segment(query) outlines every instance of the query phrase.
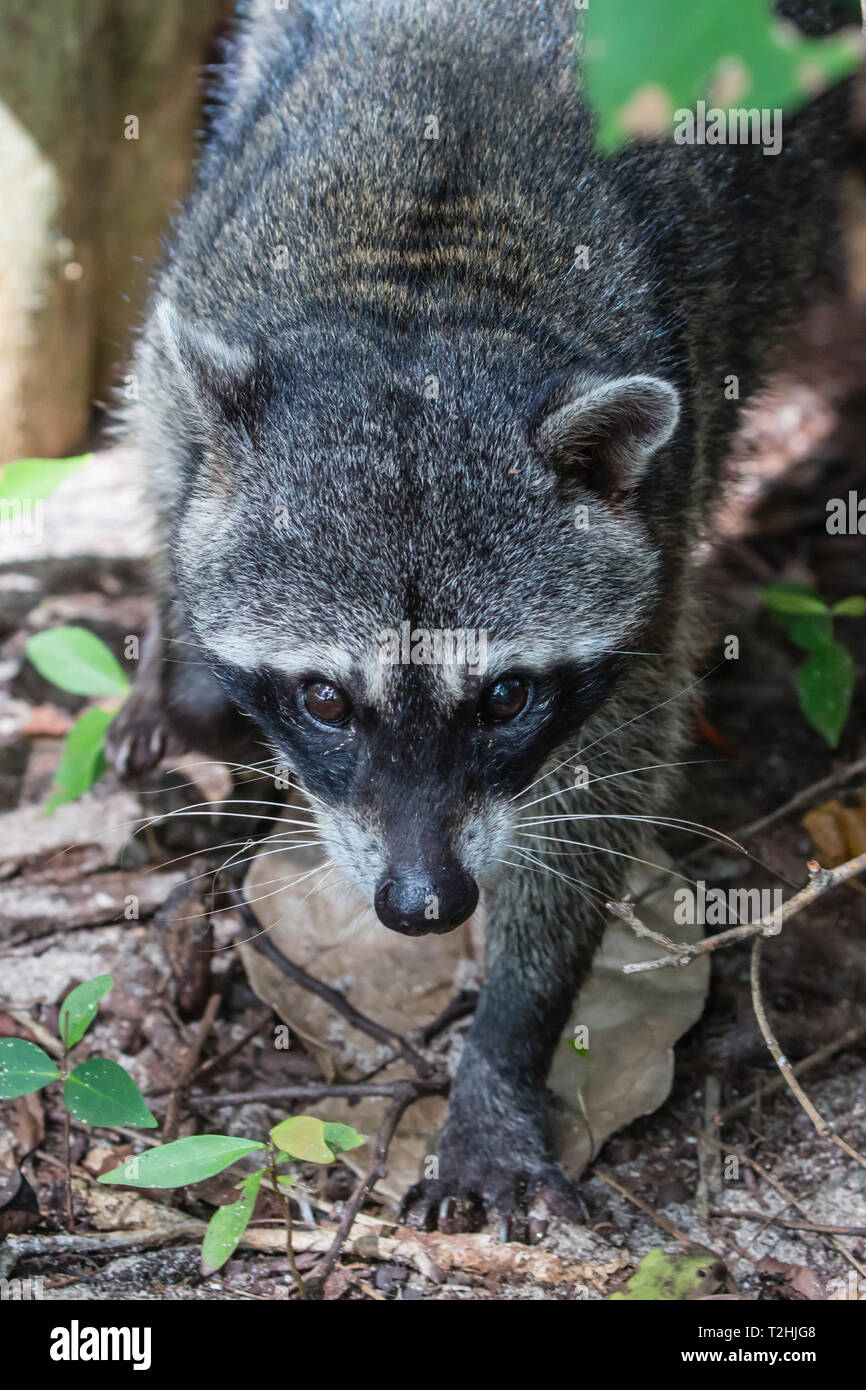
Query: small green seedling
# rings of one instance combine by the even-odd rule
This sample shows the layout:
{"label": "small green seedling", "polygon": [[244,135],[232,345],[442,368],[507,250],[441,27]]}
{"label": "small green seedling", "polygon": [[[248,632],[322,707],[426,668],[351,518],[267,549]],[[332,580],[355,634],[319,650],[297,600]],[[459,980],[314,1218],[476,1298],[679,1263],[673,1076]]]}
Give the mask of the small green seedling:
{"label": "small green seedling", "polygon": [[59,1041],[60,1065],[40,1046],[18,1037],[0,1037],[0,1099],[11,1099],[31,1094],[56,1081],[63,1082],[63,1101],[67,1115],[65,1133],[67,1220],[72,1225],[71,1171],[69,1137],[69,1116],[84,1124],[109,1127],[120,1125],[151,1129],[157,1124],[134,1081],[122,1066],[106,1058],[92,1058],[68,1069],[68,1055],[82,1039],[97,1013],[99,1000],[113,988],[112,976],[102,974],[74,988],[62,1003],[59,1016]]}
{"label": "small green seedling", "polygon": [[196,1135],[150,1149],[98,1178],[101,1183],[146,1188],[178,1188],[210,1178],[253,1152],[262,1152],[267,1163],[235,1184],[241,1195],[235,1202],[219,1207],[208,1224],[202,1247],[202,1271],[207,1275],[216,1271],[230,1258],[239,1243],[252,1216],[263,1180],[268,1175],[272,1189],[283,1201],[286,1225],[286,1253],[294,1281],[302,1298],[309,1296],[293,1257],[290,1195],[296,1180],[293,1173],[283,1171],[293,1160],[331,1165],[339,1154],[366,1143],[366,1137],[345,1124],[327,1122],[305,1114],[284,1119],[270,1130],[268,1144],[241,1137],[217,1135]]}
{"label": "small green seedling", "polygon": [[760,596],[792,641],[810,653],[797,675],[797,690],[800,707],[806,719],[822,736],[832,749],[837,747],[850,707],[854,686],[854,664],[848,649],[834,639],[833,618],[862,617],[866,612],[866,597],[857,595],[848,597],[831,606],[827,605],[814,590],[803,584],[785,582],[771,585],[762,590]]}
{"label": "small green seedling", "polygon": [[[130,683],[122,667],[108,647],[93,633],[78,626],[65,626],[33,634],[26,643],[27,654],[42,676],[67,692],[96,698],[125,697],[130,688]],[[55,788],[44,811],[49,815],[61,804],[78,798],[101,777],[106,767],[104,748],[106,733],[116,711],[95,707],[82,714],[70,730],[65,740],[61,762],[55,775]]]}
{"label": "small green seedling", "polygon": [[[197,1135],[152,1147],[98,1178],[100,1183],[145,1188],[179,1188],[211,1178],[251,1153],[264,1153],[266,1165],[243,1178],[237,1184],[238,1200],[217,1209],[207,1227],[202,1248],[203,1272],[208,1275],[221,1267],[236,1249],[252,1216],[264,1177],[269,1176],[273,1192],[283,1201],[286,1227],[286,1253],[300,1297],[307,1299],[307,1290],[296,1266],[292,1244],[291,1192],[297,1180],[294,1172],[284,1170],[295,1161],[331,1165],[340,1154],[365,1144],[368,1138],[347,1125],[304,1115],[288,1117],[270,1129],[268,1142],[227,1135]],[[55,1081],[62,1081],[67,1118],[65,1132],[67,1222],[73,1226],[69,1116],[85,1124],[111,1128],[121,1125],[152,1129],[157,1123],[133,1080],[121,1065],[104,1058],[92,1058],[69,1070],[66,1057],[82,1039],[98,1011],[99,1001],[114,987],[112,976],[100,975],[71,990],[61,1006],[58,1022],[60,1065],[41,1047],[18,1037],[0,1037],[0,1101],[32,1094]]]}
{"label": "small green seedling", "polygon": [[[43,677],[67,692],[97,698],[126,695],[131,685],[122,668],[106,645],[86,629],[69,626],[35,634],[26,644],[27,654]],[[94,707],[83,714],[67,735],[61,763],[55,778],[55,789],[46,806],[49,816],[60,804],[78,798],[98,780],[106,766],[103,751],[107,727],[113,717],[112,711]],[[93,453],[64,459],[22,459],[0,467],[0,519],[11,506],[44,501],[67,478],[93,460]]]}

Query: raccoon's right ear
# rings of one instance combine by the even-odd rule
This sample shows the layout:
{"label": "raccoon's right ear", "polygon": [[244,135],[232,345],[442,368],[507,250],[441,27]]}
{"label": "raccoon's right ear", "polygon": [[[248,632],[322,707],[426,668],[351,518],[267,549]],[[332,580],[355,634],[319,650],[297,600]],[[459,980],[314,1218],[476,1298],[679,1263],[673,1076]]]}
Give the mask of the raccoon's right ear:
{"label": "raccoon's right ear", "polygon": [[160,341],[189,403],[203,424],[221,421],[232,424],[247,413],[256,374],[256,357],[247,346],[230,344],[208,329],[192,324],[182,317],[170,301],[163,298],[156,303],[154,321]]}
{"label": "raccoon's right ear", "polygon": [[579,482],[602,495],[619,495],[630,490],[640,481],[653,455],[671,439],[679,418],[679,401],[677,391],[662,379],[646,375],[637,375],[602,383],[594,382],[577,390],[573,399],[546,417],[535,434],[536,446],[570,481]]}

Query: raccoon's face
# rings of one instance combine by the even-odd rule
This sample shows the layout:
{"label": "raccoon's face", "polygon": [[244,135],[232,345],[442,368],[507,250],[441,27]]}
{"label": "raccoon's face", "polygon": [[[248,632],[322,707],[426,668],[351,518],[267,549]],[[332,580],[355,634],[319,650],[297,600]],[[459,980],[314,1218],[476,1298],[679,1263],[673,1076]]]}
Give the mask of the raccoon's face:
{"label": "raccoon's face", "polygon": [[[186,374],[188,401],[208,423],[175,538],[176,578],[187,620],[230,698],[258,723],[280,762],[289,764],[307,791],[331,859],[372,904],[384,925],[410,935],[449,930],[468,918],[507,857],[520,794],[614,688],[654,607],[657,553],[633,496],[651,456],[667,442],[677,422],[677,396],[665,382],[646,376],[574,384],[533,421],[514,406],[486,402],[477,374],[447,401],[428,401],[410,379],[371,397],[370,372],[358,379],[355,363],[311,363],[278,387],[243,355],[199,371],[183,328],[171,320],[175,363]],[[356,381],[360,402],[353,404],[347,382]]]}

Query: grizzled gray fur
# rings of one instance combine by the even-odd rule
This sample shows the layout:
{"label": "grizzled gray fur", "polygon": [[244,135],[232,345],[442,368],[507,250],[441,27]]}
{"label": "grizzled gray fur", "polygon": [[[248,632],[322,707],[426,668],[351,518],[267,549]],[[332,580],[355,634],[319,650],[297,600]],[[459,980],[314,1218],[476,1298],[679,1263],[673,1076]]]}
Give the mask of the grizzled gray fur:
{"label": "grizzled gray fur", "polygon": [[[713,489],[739,417],[725,380],[738,378],[740,405],[764,382],[772,349],[801,309],[828,256],[843,135],[842,100],[833,93],[785,124],[782,152],[766,158],[759,147],[635,145],[606,160],[593,153],[593,125],[576,80],[572,0],[294,0],[282,11],[267,0],[245,15],[218,90],[195,188],[177,222],[136,353],[141,396],[127,423],[146,472],[153,511],[159,612],[138,686],[112,737],[116,765],[133,774],[158,758],[165,726],[214,755],[288,763],[307,792],[335,864],[388,928],[412,934],[453,928],[486,897],[486,983],[453,1090],[437,1180],[421,1181],[408,1200],[413,1219],[452,1222],[523,1208],[538,1195],[565,1208],[570,1190],[549,1155],[544,1087],[552,1051],[604,928],[603,902],[622,894],[628,855],[639,854],[644,818],[676,815],[671,765],[681,758],[697,657],[693,553],[712,516]],[[383,661],[381,633],[410,630],[485,630],[488,668]],[[575,787],[575,767],[587,767],[590,784]]]}

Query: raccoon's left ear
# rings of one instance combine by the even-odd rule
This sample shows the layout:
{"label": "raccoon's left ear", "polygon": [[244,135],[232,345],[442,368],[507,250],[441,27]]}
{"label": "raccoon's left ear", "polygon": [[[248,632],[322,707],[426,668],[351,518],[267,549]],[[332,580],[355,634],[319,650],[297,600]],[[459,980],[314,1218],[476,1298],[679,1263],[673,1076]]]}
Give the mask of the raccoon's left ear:
{"label": "raccoon's left ear", "polygon": [[181,315],[170,301],[162,298],[156,305],[153,319],[160,343],[192,408],[204,425],[220,420],[232,422],[248,407],[256,372],[256,359],[249,347],[227,343],[208,328],[191,323]]}
{"label": "raccoon's left ear", "polygon": [[536,433],[536,445],[551,462],[572,480],[606,496],[628,491],[640,481],[653,454],[665,445],[673,435],[679,418],[679,401],[677,391],[664,380],[647,375],[637,375],[584,387],[572,400],[547,416]]}

